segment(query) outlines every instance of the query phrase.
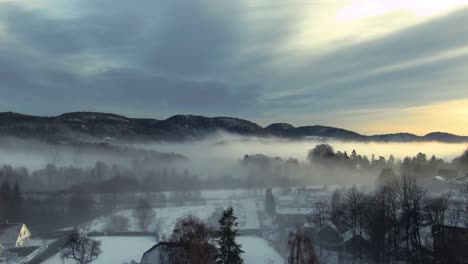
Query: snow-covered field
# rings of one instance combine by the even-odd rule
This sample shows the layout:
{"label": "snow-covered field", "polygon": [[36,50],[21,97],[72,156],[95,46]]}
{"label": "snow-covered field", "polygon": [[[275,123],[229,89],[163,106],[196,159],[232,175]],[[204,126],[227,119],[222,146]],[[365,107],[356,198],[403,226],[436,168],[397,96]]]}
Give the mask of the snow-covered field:
{"label": "snow-covered field", "polygon": [[[133,259],[139,263],[144,252],[151,248],[156,242],[154,238],[150,237],[96,237],[94,238],[102,242],[102,254],[98,258],[93,264],[122,264],[125,262],[129,262]],[[60,252],[44,262],[44,264],[73,264],[76,262],[70,261],[63,261],[60,257]]]}
{"label": "snow-covered field", "polygon": [[[178,219],[188,215],[193,215],[205,221],[219,208],[224,209],[229,206],[233,207],[239,223],[239,229],[255,229],[259,228],[259,223],[257,211],[256,201],[252,199],[241,199],[237,200],[229,200],[209,201],[203,205],[197,205],[157,208],[154,209],[156,216],[156,222],[150,229],[155,230],[159,224],[159,235],[168,237],[172,234],[173,228]],[[100,217],[85,225],[87,230],[92,231],[105,231],[106,217]],[[129,231],[139,231],[135,220],[132,214],[132,210],[123,210],[114,214],[127,217],[129,220]]]}
{"label": "snow-covered field", "polygon": [[[177,220],[188,215],[193,215],[205,221],[219,208],[223,209],[229,206],[233,207],[239,223],[239,229],[255,229],[259,228],[260,224],[257,211],[261,210],[262,204],[257,204],[256,200],[252,199],[237,199],[235,200],[221,200],[209,201],[203,205],[195,205],[159,208],[155,208],[156,218],[160,226],[159,231],[162,236],[169,237]],[[130,237],[120,236],[118,237],[94,237],[102,242],[102,254],[93,264],[101,264],[108,263],[121,264],[129,261],[133,259],[139,262],[144,252],[151,248],[157,242],[155,238],[151,237]],[[245,252],[243,256],[246,264],[281,264],[285,262],[280,255],[272,248],[268,244],[264,239],[252,236],[242,236],[237,239],[242,245],[242,247]],[[100,217],[90,222],[85,225],[88,231],[105,231],[106,217]],[[129,231],[139,231],[131,210],[122,210],[114,214],[121,215],[129,218]],[[58,252],[57,254],[47,260],[45,264],[69,264],[73,263],[69,261],[62,261]]]}
{"label": "snow-covered field", "polygon": [[[132,260],[139,262],[143,254],[155,244],[155,240],[150,237],[97,237],[95,238],[102,242],[102,253],[93,264],[122,264],[125,262],[129,262]],[[261,238],[249,236],[238,237],[238,242],[242,244],[242,249],[246,252],[242,255],[245,264],[283,264],[284,260],[275,250],[268,245],[266,241]],[[44,262],[44,264],[72,264],[72,261],[63,261],[60,257],[60,252]]]}
{"label": "snow-covered field", "polygon": [[268,244],[264,239],[258,237],[248,236],[240,236],[237,240],[242,246],[242,250],[244,250],[243,258],[245,264],[284,264],[284,259],[271,247]]}

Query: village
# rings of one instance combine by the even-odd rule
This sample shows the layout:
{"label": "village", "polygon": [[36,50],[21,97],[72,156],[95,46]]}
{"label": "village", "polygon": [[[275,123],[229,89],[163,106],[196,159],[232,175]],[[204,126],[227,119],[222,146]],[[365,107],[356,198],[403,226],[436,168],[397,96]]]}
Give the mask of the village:
{"label": "village", "polygon": [[[202,199],[181,204],[168,202],[163,205],[156,203],[151,208],[156,215],[148,227],[142,230],[128,205],[122,206],[110,215],[98,217],[91,221],[52,232],[35,234],[30,232],[27,223],[4,223],[0,225],[0,263],[18,263],[27,264],[44,263],[49,264],[72,263],[63,260],[60,254],[66,243],[67,235],[77,228],[85,232],[87,236],[102,243],[102,254],[92,263],[138,263],[153,251],[164,252],[179,247],[172,244],[169,248],[165,239],[170,236],[178,220],[189,215],[208,223],[216,222],[220,210],[229,207],[233,208],[239,223],[239,235],[237,239],[244,250],[243,256],[246,264],[255,264],[260,263],[277,264],[284,263],[288,255],[288,235],[292,232],[302,232],[314,240],[314,249],[319,263],[370,263],[374,248],[372,234],[368,233],[367,229],[358,225],[351,229],[337,221],[335,206],[338,200],[350,199],[348,195],[354,191],[370,192],[371,186],[338,186],[317,185],[304,187],[266,189],[254,192],[245,190],[201,191]],[[419,229],[421,244],[425,253],[443,259],[452,252],[462,259],[467,254],[461,249],[468,245],[468,213],[465,208],[448,207],[440,216],[442,220],[431,224],[427,222]],[[466,183],[468,175],[444,180],[444,176],[439,176],[425,182],[427,189],[450,190],[454,192]],[[117,219],[124,219],[123,223],[112,223]],[[453,196],[449,199],[458,200],[459,196]],[[440,171],[447,178],[448,172]],[[144,194],[147,198],[153,196]]]}

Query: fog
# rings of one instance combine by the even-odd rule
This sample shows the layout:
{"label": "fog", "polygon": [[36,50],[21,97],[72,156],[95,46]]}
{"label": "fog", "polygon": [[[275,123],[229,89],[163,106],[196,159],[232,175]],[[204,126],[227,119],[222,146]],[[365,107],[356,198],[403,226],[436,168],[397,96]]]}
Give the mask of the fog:
{"label": "fog", "polygon": [[361,155],[365,155],[370,159],[373,154],[377,157],[382,156],[386,158],[392,155],[397,159],[402,159],[409,156],[414,156],[420,152],[424,153],[429,157],[434,155],[448,162],[458,156],[468,147],[467,143],[412,142],[404,143],[358,142],[334,140],[288,140],[276,138],[267,138],[245,137],[224,133],[219,133],[214,136],[202,140],[178,143],[158,142],[139,144],[128,144],[113,142],[110,146],[117,148],[101,148],[94,146],[74,146],[50,144],[33,140],[27,140],[8,137],[0,137],[0,164],[6,164],[16,167],[24,167],[31,171],[43,168],[48,164],[54,164],[59,167],[66,167],[70,166],[84,168],[94,165],[98,160],[110,165],[115,164],[126,167],[130,166],[133,160],[139,157],[115,152],[116,149],[148,150],[163,153],[174,153],[181,154],[188,158],[188,162],[182,165],[203,177],[209,177],[228,174],[236,177],[239,161],[247,154],[263,154],[270,157],[279,157],[285,160],[292,157],[301,162],[305,161],[309,150],[320,144],[326,143],[332,146],[335,150],[350,153],[354,150]]}
{"label": "fog", "polygon": [[272,157],[279,157],[286,160],[291,157],[305,162],[309,150],[320,144],[326,143],[332,146],[335,150],[350,153],[354,150],[361,155],[365,155],[370,159],[373,153],[376,157],[383,156],[387,159],[391,154],[397,159],[402,159],[406,157],[413,156],[420,152],[425,153],[429,158],[433,155],[443,159],[448,162],[461,154],[468,146],[466,143],[417,142],[400,143],[360,142],[333,140],[288,140],[276,138],[269,138],[243,137],[224,133],[220,133],[215,136],[204,140],[180,143],[167,143],[135,144],[134,147],[155,150],[163,152],[173,152],[183,154],[189,158],[192,168],[197,170],[198,174],[207,174],[211,175],[219,173],[235,167],[239,160],[243,158],[245,154],[262,154]]}
{"label": "fog", "polygon": [[10,165],[14,167],[24,167],[31,171],[43,168],[48,164],[53,164],[59,167],[71,167],[86,168],[94,165],[97,161],[101,161],[110,165],[115,164],[125,167],[129,167],[134,159],[138,159],[143,156],[154,155],[158,155],[158,152],[152,152],[142,151],[127,145],[115,144],[84,144],[80,145],[56,144],[52,144],[30,139],[22,139],[11,137],[0,137],[0,165]]}

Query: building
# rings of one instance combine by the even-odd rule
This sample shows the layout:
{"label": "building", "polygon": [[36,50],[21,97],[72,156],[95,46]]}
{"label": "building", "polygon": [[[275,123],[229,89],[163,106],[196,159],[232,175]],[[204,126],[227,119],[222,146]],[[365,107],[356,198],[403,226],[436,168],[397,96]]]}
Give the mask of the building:
{"label": "building", "polygon": [[276,211],[275,222],[281,225],[286,226],[302,226],[306,223],[309,223],[313,221],[313,218],[315,210],[312,208],[277,208]]}
{"label": "building", "polygon": [[328,220],[327,220],[324,225],[319,231],[317,235],[321,245],[325,248],[327,249],[334,250],[338,250],[341,248],[342,242],[342,238],[339,230],[336,225],[332,222]]}
{"label": "building", "polygon": [[363,231],[359,233],[359,230],[348,230],[341,235],[343,243],[343,249],[347,252],[353,255],[362,255],[366,254],[370,251],[371,245],[370,238],[367,233]]}
{"label": "building", "polygon": [[202,246],[191,247],[194,245],[181,243],[173,242],[160,242],[154,246],[146,252],[144,253],[140,264],[184,264],[188,263],[197,264],[214,264],[216,260],[218,253],[217,249],[210,244],[200,245]]}
{"label": "building", "polygon": [[3,247],[7,249],[9,248],[22,247],[27,245],[31,236],[31,234],[25,224],[21,223],[16,223],[12,224],[0,224],[0,243]]}
{"label": "building", "polygon": [[459,171],[452,169],[439,169],[437,173],[437,175],[442,177],[448,180],[453,179],[454,179],[461,176]]}
{"label": "building", "polygon": [[464,264],[468,264],[468,251],[466,250],[468,247],[468,229],[460,227],[451,226],[443,225],[439,225],[432,228],[432,233],[434,245],[434,254],[436,263],[443,263]]}
{"label": "building", "polygon": [[328,187],[326,186],[314,186],[312,187],[307,187],[309,188],[304,187],[296,189],[296,202],[302,204],[310,204],[321,198],[326,197],[329,195],[327,191],[328,191]]}

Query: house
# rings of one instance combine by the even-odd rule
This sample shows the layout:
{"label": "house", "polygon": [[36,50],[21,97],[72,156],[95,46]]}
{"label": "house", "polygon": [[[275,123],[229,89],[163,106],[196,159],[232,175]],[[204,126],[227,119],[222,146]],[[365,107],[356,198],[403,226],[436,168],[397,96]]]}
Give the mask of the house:
{"label": "house", "polygon": [[341,235],[341,236],[343,243],[343,249],[349,253],[353,254],[354,255],[360,255],[364,254],[370,250],[371,246],[370,238],[366,232],[359,232],[359,230],[349,230],[345,232]]}
{"label": "house", "polygon": [[154,246],[143,254],[140,264],[184,264],[188,263],[197,264],[214,264],[216,260],[218,253],[217,249],[213,245],[209,244],[201,245],[196,245],[183,243],[173,242],[160,242]]}
{"label": "house", "polygon": [[456,170],[452,169],[439,169],[437,173],[437,175],[449,180],[452,179],[459,177],[460,172]]}
{"label": "house", "polygon": [[312,222],[314,213],[316,211],[312,208],[277,208],[276,212],[275,221],[277,223],[284,226],[290,226],[294,227],[298,226],[302,226],[306,223],[308,223]]}
{"label": "house", "polygon": [[445,263],[464,264],[468,263],[468,251],[466,250],[468,247],[468,229],[462,227],[443,225],[437,225],[432,228],[432,233],[434,245],[434,254],[436,263]]}
{"label": "house", "polygon": [[308,204],[312,203],[319,198],[323,197],[327,197],[328,193],[327,194],[328,187],[326,186],[315,186],[311,187],[307,187],[309,188],[304,187],[296,189],[296,202],[302,204]]}
{"label": "house", "polygon": [[31,234],[25,224],[21,223],[14,223],[10,224],[0,224],[0,244],[5,248],[23,247],[27,245],[31,236]]}
{"label": "house", "polygon": [[339,230],[335,224],[329,220],[327,220],[326,222],[325,220],[325,225],[320,229],[317,235],[321,245],[325,248],[332,250],[337,250],[341,248],[342,240],[342,238]]}

